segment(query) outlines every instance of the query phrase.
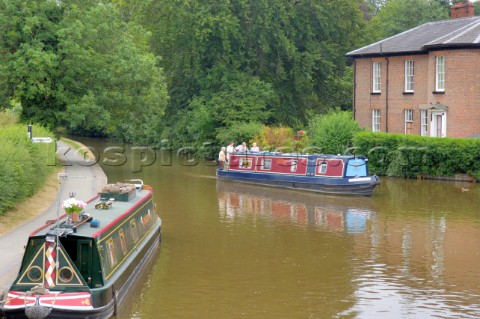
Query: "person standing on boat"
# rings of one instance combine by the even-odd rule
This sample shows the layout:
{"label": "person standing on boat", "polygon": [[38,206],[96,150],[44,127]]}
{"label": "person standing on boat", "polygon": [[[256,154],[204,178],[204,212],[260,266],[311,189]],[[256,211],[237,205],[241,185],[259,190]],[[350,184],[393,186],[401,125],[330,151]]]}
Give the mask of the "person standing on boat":
{"label": "person standing on boat", "polygon": [[224,168],[224,164],[226,155],[225,152],[226,148],[225,147],[221,147],[221,151],[219,152],[218,161],[219,168],[223,169]]}
{"label": "person standing on boat", "polygon": [[242,144],[237,146],[236,149],[237,153],[238,152],[248,153],[249,152],[248,148],[246,144],[246,142],[242,142]]}
{"label": "person standing on boat", "polygon": [[228,146],[227,145],[226,152],[226,164],[227,164],[226,168],[228,169],[228,167],[230,160],[232,154],[235,153],[234,143],[232,140]]}
{"label": "person standing on boat", "polygon": [[258,147],[256,142],[255,141],[252,145],[251,150],[250,148],[250,152],[257,152],[261,151],[259,149],[259,147]]}

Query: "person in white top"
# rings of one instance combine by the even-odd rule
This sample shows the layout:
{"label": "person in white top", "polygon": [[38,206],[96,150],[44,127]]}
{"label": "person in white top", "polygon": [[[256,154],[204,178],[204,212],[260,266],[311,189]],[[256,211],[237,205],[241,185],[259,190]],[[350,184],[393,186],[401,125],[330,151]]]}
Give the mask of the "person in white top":
{"label": "person in white top", "polygon": [[226,162],[228,163],[230,160],[231,155],[234,153],[235,153],[234,143],[233,141],[227,146],[226,151]]}
{"label": "person in white top", "polygon": [[250,152],[259,152],[259,147],[258,147],[256,142],[255,141],[252,145],[251,150],[250,148]]}
{"label": "person in white top", "polygon": [[237,146],[236,149],[237,152],[242,152],[246,153],[248,152],[248,148],[246,144],[246,142],[242,142],[242,144]]}
{"label": "person in white top", "polygon": [[218,159],[218,163],[219,167],[223,169],[224,168],[224,164],[226,156],[225,152],[226,148],[225,147],[221,147],[221,151],[219,153]]}

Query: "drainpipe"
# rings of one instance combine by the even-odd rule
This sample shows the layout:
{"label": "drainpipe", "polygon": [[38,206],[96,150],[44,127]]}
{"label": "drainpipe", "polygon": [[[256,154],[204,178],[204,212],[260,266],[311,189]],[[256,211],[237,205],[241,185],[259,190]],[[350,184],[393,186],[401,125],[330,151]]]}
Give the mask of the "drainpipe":
{"label": "drainpipe", "polygon": [[353,118],[355,121],[356,117],[356,87],[357,83],[356,78],[356,60],[352,58],[353,62],[353,99],[352,108]]}
{"label": "drainpipe", "polygon": [[382,45],[382,43],[380,43],[380,55],[385,58],[386,62],[386,102],[385,106],[386,112],[385,119],[386,117],[386,132],[389,132],[388,126],[389,120],[388,122],[389,108],[389,61],[388,57],[383,54]]}
{"label": "drainpipe", "polygon": [[385,56],[386,62],[386,130],[387,134],[389,131],[388,127],[389,119],[388,120],[389,114],[389,61],[388,57]]}

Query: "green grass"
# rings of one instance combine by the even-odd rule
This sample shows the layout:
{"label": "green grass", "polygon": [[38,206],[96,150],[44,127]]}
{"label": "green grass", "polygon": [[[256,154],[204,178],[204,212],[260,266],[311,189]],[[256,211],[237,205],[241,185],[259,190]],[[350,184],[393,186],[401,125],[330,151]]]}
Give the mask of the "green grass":
{"label": "green grass", "polygon": [[62,137],[61,140],[62,141],[72,147],[74,151],[75,151],[82,155],[84,159],[89,160],[95,160],[95,158],[92,152],[85,146],[84,145],[73,140]]}
{"label": "green grass", "polygon": [[[0,208],[0,214],[14,207],[19,202],[33,195],[43,185],[55,166],[55,144],[32,143],[27,134],[27,125],[17,124],[16,119],[9,114],[2,112],[0,115]],[[54,135],[49,131],[43,127],[34,125],[33,130],[35,136],[50,137],[54,140]]]}

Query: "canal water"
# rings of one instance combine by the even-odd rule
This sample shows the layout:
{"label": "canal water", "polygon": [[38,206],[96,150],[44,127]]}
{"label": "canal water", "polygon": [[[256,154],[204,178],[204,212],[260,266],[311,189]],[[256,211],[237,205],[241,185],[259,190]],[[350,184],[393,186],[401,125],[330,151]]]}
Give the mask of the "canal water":
{"label": "canal water", "polygon": [[193,158],[177,157],[174,152],[154,152],[147,149],[126,147],[100,140],[86,139],[81,141],[94,149],[110,182],[139,177],[154,187],[158,213],[163,221],[163,236],[160,250],[150,269],[132,291],[132,298],[117,317],[122,319],[191,318],[363,318],[419,318],[480,318],[480,187],[471,184],[420,180],[382,179],[382,184],[372,198],[332,196],[216,181],[214,166]]}

